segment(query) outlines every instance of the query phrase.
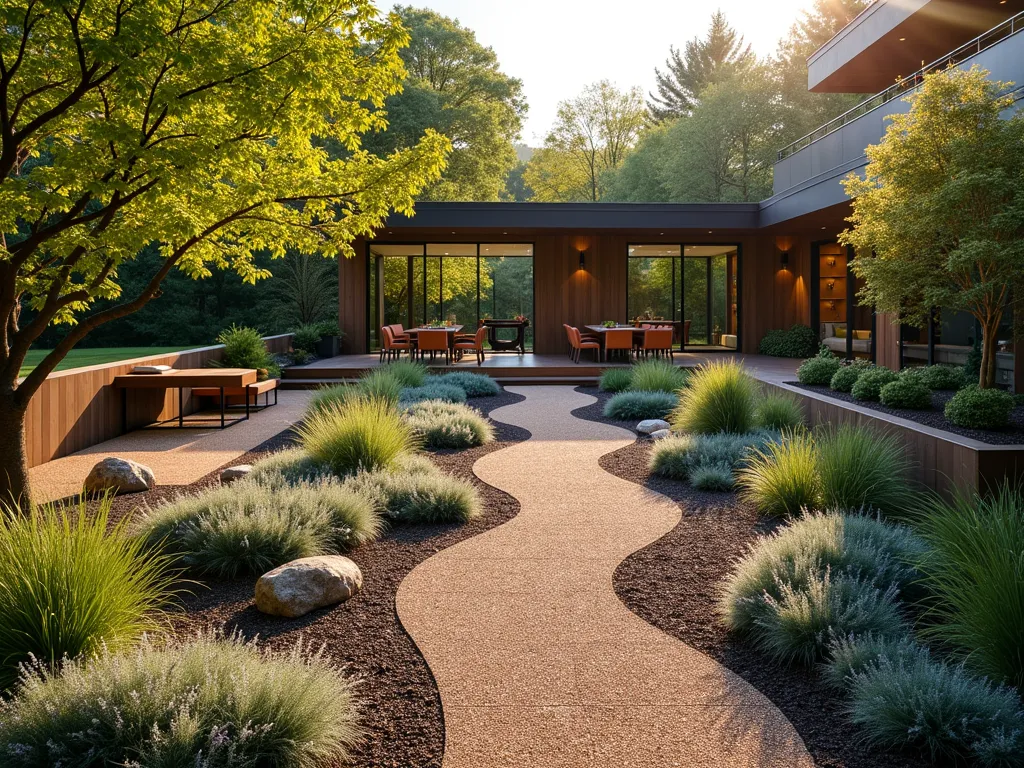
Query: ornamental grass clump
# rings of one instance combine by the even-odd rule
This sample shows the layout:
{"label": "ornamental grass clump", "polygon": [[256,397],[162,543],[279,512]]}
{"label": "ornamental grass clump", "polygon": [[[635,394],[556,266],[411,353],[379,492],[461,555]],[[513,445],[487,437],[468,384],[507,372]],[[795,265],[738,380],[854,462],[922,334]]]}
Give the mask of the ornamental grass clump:
{"label": "ornamental grass clump", "polygon": [[168,558],[145,550],[142,543],[126,535],[125,521],[109,526],[111,499],[107,496],[91,513],[84,498],[75,506],[52,504],[29,509],[0,507],[0,691],[14,682],[18,675],[18,665],[31,659],[48,668],[56,668],[62,660],[96,652],[103,646],[118,650],[137,641],[144,633],[161,627],[161,610],[173,596],[173,575]]}
{"label": "ornamental grass clump", "polygon": [[677,480],[688,480],[691,468],[690,454],[697,440],[696,436],[691,435],[679,434],[654,442],[649,455],[648,467],[652,473]]}
{"label": "ornamental grass clump", "polygon": [[295,429],[301,445],[315,461],[327,466],[338,477],[350,476],[360,470],[375,470],[388,468],[400,457],[416,450],[420,444],[413,430],[390,401],[373,397],[351,399],[310,414]]}
{"label": "ornamental grass clump", "polygon": [[649,419],[663,419],[669,415],[679,402],[675,394],[659,391],[634,391],[630,390],[616,394],[606,402],[603,412],[605,417],[620,421],[635,421]]}
{"label": "ornamental grass clump", "polygon": [[937,764],[953,764],[967,762],[984,766],[1020,766],[1024,760],[1024,721],[1019,694],[1013,689],[970,674],[965,667],[933,658],[926,648],[918,646],[914,651],[882,655],[848,678],[850,718],[870,744],[886,748],[919,750]]}
{"label": "ornamental grass clump", "polygon": [[385,369],[391,376],[398,380],[401,387],[418,387],[423,385],[426,381],[428,377],[428,368],[424,363],[406,359],[389,362]]}
{"label": "ornamental grass clump", "polygon": [[642,391],[675,393],[686,386],[688,377],[686,369],[681,368],[666,360],[656,358],[639,362],[632,366],[631,382],[629,388],[635,391]]}
{"label": "ornamental grass clump", "polygon": [[935,638],[965,659],[969,668],[996,681],[1006,681],[1024,691],[1024,491],[1005,483],[992,494],[957,495],[951,502],[932,496],[916,518],[916,525],[931,548],[918,560],[924,582],[935,598],[925,604],[930,619],[925,628],[926,635]]}
{"label": "ornamental grass clump", "polygon": [[827,427],[816,431],[815,440],[817,458],[816,463],[822,507],[829,509],[851,509],[872,508],[886,514],[898,514],[906,512],[912,505],[915,495],[909,481],[910,463],[903,447],[894,437],[876,432],[866,428],[843,425],[838,427]]}
{"label": "ornamental grass clump", "polygon": [[478,411],[466,405],[439,401],[425,401],[412,406],[406,413],[406,420],[420,437],[427,449],[463,449],[483,445],[493,441],[494,437],[494,429],[490,422]]}
{"label": "ornamental grass clump", "polygon": [[[853,513],[830,512],[808,515],[790,522],[773,533],[757,540],[735,565],[721,588],[718,604],[720,614],[730,630],[745,634],[756,631],[760,621],[768,612],[767,597],[779,602],[783,599],[782,586],[787,584],[792,590],[801,591],[814,579],[820,579],[826,568],[836,577],[862,579],[886,591],[892,589],[908,599],[916,600],[921,593],[917,583],[921,575],[914,565],[927,549],[927,544],[907,527],[884,522],[874,517]],[[849,633],[839,632],[838,638]]]}
{"label": "ornamental grass clump", "polygon": [[894,408],[902,408],[914,410],[925,410],[931,408],[931,390],[918,380],[900,377],[896,380],[885,385],[880,389],[879,401],[884,405]]}
{"label": "ornamental grass clump", "polygon": [[974,385],[970,385],[960,390],[946,403],[944,411],[945,417],[954,425],[970,429],[999,430],[1007,426],[1010,414],[1014,407],[1014,398],[1009,393],[998,389],[981,389]]}
{"label": "ornamental grass clump", "polygon": [[488,376],[464,371],[455,371],[434,378],[433,381],[456,386],[463,390],[468,398],[497,396],[501,391],[500,385],[492,378]]}
{"label": "ornamental grass clump", "polygon": [[777,392],[764,395],[758,400],[755,413],[755,419],[757,426],[761,428],[780,431],[796,429],[804,425],[804,413],[799,401],[789,394],[782,392]]}
{"label": "ornamental grass clump", "polygon": [[841,364],[840,360],[834,356],[825,357],[817,356],[805,360],[799,367],[797,371],[798,379],[802,384],[816,386],[828,386],[836,373],[840,370]]}
{"label": "ornamental grass clump", "polygon": [[263,484],[276,484],[279,479],[289,483],[298,483],[304,481],[312,483],[331,476],[331,471],[327,466],[315,460],[305,449],[296,447],[275,452],[253,464],[252,469],[246,479]]}
{"label": "ornamental grass clump", "polygon": [[333,479],[321,479],[314,483],[299,482],[292,484],[281,478],[280,482],[265,485],[248,479],[219,488],[179,497],[144,513],[135,525],[138,538],[149,548],[159,550],[176,564],[193,575],[226,578],[258,576],[273,568],[295,559],[317,555],[342,552],[376,538],[382,529],[382,522],[369,499],[352,491]]}
{"label": "ornamental grass clump", "polygon": [[320,387],[315,390],[308,403],[306,411],[307,414],[323,411],[329,407],[341,404],[351,398],[360,394],[360,388],[355,385],[340,384]]}
{"label": "ornamental grass clump", "polygon": [[374,507],[383,517],[397,524],[420,524],[463,523],[478,518],[482,513],[482,505],[476,488],[471,484],[442,472],[433,466],[418,465],[406,470],[362,472],[346,481],[346,487],[370,499]]}
{"label": "ornamental grass clump", "polygon": [[675,429],[696,434],[712,434],[720,432],[737,433],[749,433],[755,426],[755,409],[758,392],[757,382],[746,373],[741,363],[730,360],[705,364],[697,368],[690,374],[687,385],[679,394],[679,403],[669,419]]}
{"label": "ornamental grass clump", "polygon": [[734,484],[732,469],[728,464],[721,462],[700,464],[691,469],[688,479],[691,485],[698,490],[718,492],[725,492],[733,490]]}
{"label": "ornamental grass clump", "polygon": [[608,368],[603,372],[599,382],[599,388],[603,391],[615,393],[624,391],[630,388],[632,383],[632,368]]}
{"label": "ornamental grass clump", "polygon": [[393,404],[397,403],[403,391],[404,386],[399,376],[392,372],[390,366],[383,368],[377,368],[363,374],[355,386],[355,392],[350,394],[366,399],[378,400]]}
{"label": "ornamental grass clump", "polygon": [[99,649],[96,656],[67,664],[61,672],[24,677],[14,699],[0,702],[0,753],[9,768],[44,766],[273,766],[277,768],[317,768],[346,762],[362,737],[353,685],[320,654],[309,654],[300,644],[287,651],[268,651],[236,638],[202,635],[159,643],[145,642],[133,651],[115,653],[109,648]]}
{"label": "ornamental grass clump", "polygon": [[801,431],[768,443],[762,448],[754,450],[747,460],[746,465],[738,469],[736,477],[741,499],[753,504],[761,514],[769,516],[796,516],[804,509],[813,510],[819,508],[820,488],[814,439],[808,434]]}
{"label": "ornamental grass clump", "polygon": [[881,390],[885,385],[896,381],[900,378],[894,371],[883,367],[877,367],[868,370],[861,374],[851,389],[851,394],[855,400],[866,401],[879,401]]}
{"label": "ornamental grass clump", "polygon": [[466,391],[462,387],[442,382],[437,377],[430,377],[423,386],[402,389],[398,403],[400,408],[405,409],[417,403],[430,400],[454,403],[465,403],[467,399]]}
{"label": "ornamental grass clump", "polygon": [[864,634],[841,636],[833,639],[829,649],[829,659],[821,668],[821,673],[825,681],[835,690],[846,690],[852,682],[853,676],[866,670],[870,664],[876,663],[882,657],[892,660],[914,656],[920,652],[920,647],[911,635],[884,637],[869,633]]}

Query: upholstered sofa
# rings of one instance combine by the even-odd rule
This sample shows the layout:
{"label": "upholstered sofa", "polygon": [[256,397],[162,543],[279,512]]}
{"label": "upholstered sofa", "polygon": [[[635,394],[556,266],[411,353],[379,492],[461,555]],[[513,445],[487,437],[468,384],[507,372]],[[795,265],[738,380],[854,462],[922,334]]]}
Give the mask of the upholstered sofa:
{"label": "upholstered sofa", "polygon": [[[843,356],[847,350],[847,335],[848,331],[846,323],[827,323],[822,323],[822,342],[832,351]],[[869,355],[871,350],[871,330],[855,330],[852,348],[853,354]]]}

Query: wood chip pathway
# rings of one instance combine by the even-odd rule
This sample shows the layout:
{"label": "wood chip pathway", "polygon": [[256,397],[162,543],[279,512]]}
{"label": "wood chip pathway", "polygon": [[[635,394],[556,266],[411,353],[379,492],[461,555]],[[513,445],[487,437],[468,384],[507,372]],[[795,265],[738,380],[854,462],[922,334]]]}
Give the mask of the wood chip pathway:
{"label": "wood chip pathway", "polygon": [[681,518],[678,506],[663,496],[609,474],[598,466],[599,457],[631,443],[635,436],[624,429],[575,418],[569,412],[595,400],[568,387],[532,386],[512,389],[527,399],[492,412],[493,419],[529,429],[531,439],[481,458],[473,468],[481,480],[518,498],[522,510],[512,521],[442,551],[415,568],[401,584],[396,601],[399,618],[421,650],[436,679],[443,706],[446,740],[443,768],[683,768],[765,766],[804,768],[814,764],[797,732],[777,708],[750,685],[712,659],[641,620],[621,603],[613,590],[612,573],[623,559],[669,532]]}

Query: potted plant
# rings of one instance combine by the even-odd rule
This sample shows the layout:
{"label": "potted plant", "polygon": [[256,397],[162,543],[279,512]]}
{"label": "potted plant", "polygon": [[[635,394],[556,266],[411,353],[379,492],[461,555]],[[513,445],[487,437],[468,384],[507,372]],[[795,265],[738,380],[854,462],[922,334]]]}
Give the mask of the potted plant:
{"label": "potted plant", "polygon": [[339,329],[337,324],[329,321],[321,321],[315,324],[320,335],[319,339],[316,343],[313,350],[318,358],[325,358],[337,356],[341,353],[341,339],[343,335]]}

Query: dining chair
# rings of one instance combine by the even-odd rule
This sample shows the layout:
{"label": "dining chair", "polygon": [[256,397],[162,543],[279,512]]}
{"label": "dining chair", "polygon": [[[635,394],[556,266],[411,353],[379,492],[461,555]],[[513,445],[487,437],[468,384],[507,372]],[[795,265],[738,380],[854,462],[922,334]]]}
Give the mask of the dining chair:
{"label": "dining chair", "polygon": [[673,341],[673,332],[671,326],[668,327],[645,329],[643,343],[641,348],[645,357],[652,353],[656,356],[659,357],[667,353],[670,359],[674,360],[673,349],[672,345]]}
{"label": "dining chair", "polygon": [[601,344],[595,340],[583,340],[582,336],[578,328],[574,327],[570,327],[572,344],[574,348],[574,361],[579,364],[582,350],[587,349],[594,349],[595,362],[600,362]]}
{"label": "dining chair", "polygon": [[619,353],[625,352],[627,360],[631,357],[633,346],[633,338],[634,334],[633,329],[610,329],[604,333],[604,355],[606,362],[610,357],[613,352]]}
{"label": "dining chair", "polygon": [[430,352],[432,362],[437,352],[444,352],[446,365],[450,363],[449,332],[442,330],[420,330],[418,333],[418,342],[417,347],[421,360],[425,352]]}
{"label": "dining chair", "polygon": [[409,351],[411,356],[413,352],[412,341],[407,337],[403,340],[396,340],[390,326],[384,326],[381,328],[382,336],[382,343],[379,361],[383,362],[386,357],[388,360],[399,357],[403,350]]}
{"label": "dining chair", "polygon": [[397,341],[404,341],[411,340],[411,336],[405,330],[402,324],[392,324],[388,326],[391,330],[394,338]]}
{"label": "dining chair", "polygon": [[472,341],[457,341],[454,346],[455,350],[460,353],[471,350],[476,353],[478,367],[484,360],[484,343],[487,337],[487,328],[481,324]]}

